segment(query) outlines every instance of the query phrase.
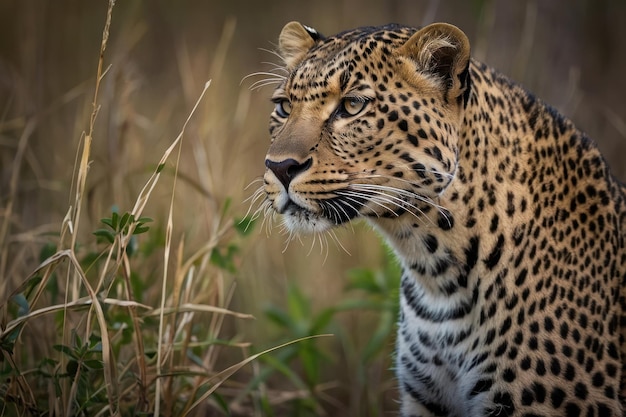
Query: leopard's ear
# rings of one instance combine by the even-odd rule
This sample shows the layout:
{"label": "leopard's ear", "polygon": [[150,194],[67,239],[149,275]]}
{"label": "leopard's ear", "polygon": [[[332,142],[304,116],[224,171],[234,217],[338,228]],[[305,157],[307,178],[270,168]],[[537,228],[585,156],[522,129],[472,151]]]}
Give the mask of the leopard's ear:
{"label": "leopard's ear", "polygon": [[286,24],[279,35],[279,53],[283,59],[288,69],[292,69],[300,63],[308,51],[319,41],[325,39],[322,35],[314,29],[297,22],[293,21]]}
{"label": "leopard's ear", "polygon": [[416,63],[419,71],[432,74],[440,78],[444,83],[446,99],[453,99],[459,102],[466,101],[469,94],[470,85],[469,74],[470,52],[470,43],[465,33],[455,26],[444,23],[436,23],[427,26],[418,31],[398,49],[398,53]]}

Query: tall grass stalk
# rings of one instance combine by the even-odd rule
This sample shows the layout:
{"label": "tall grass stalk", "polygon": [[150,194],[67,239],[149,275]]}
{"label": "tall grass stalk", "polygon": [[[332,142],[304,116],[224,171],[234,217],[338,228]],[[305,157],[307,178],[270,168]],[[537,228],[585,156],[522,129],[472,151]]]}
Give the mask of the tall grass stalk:
{"label": "tall grass stalk", "polygon": [[[178,151],[175,168],[174,182],[173,182],[166,230],[166,234],[162,288],[161,306],[161,310],[159,318],[159,327],[157,351],[157,376],[161,374],[161,368],[163,352],[164,313],[167,294],[167,278],[169,267],[172,238],[173,223],[174,200],[176,188],[178,167],[179,167],[183,135],[190,120],[205,94],[210,85],[210,81],[205,84],[204,88],[192,110],[185,122],[179,135],[165,153],[161,159],[157,168],[148,183],[152,184],[148,192],[144,193],[144,198],[140,196],[132,212],[136,218],[139,218],[154,186],[158,180],[160,173],[170,154],[178,145]],[[161,378],[157,377],[156,384],[156,392],[154,416],[156,417],[160,416]],[[173,293],[178,294],[178,290]],[[175,286],[180,288],[180,285]],[[142,204],[139,203],[143,200]]]}
{"label": "tall grass stalk", "polygon": [[[64,221],[59,244],[62,248],[65,233],[69,230],[70,240],[69,251],[66,252],[71,261],[72,267],[67,269],[66,289],[70,278],[71,271],[73,271],[72,287],[71,295],[72,301],[77,299],[79,295],[79,277],[92,300],[92,305],[101,331],[102,355],[105,384],[111,414],[116,409],[114,404],[116,397],[114,379],[115,367],[112,363],[110,355],[111,348],[107,330],[107,324],[103,314],[101,305],[83,272],[77,260],[74,252],[77,238],[86,181],[87,180],[94,126],[98,112],[98,94],[103,75],[104,56],[109,36],[109,32],[115,0],[109,0],[102,37],[96,74],[96,79],[92,104],[92,111],[87,134],[83,138],[83,146],[75,185],[76,191],[74,205],[69,207],[68,216]],[[76,394],[79,377],[77,376],[73,381],[65,408],[68,415],[74,414],[72,405]],[[91,335],[91,314],[87,314],[86,336]],[[63,335],[67,334],[64,319],[63,326]],[[110,250],[109,257],[113,249]]]}

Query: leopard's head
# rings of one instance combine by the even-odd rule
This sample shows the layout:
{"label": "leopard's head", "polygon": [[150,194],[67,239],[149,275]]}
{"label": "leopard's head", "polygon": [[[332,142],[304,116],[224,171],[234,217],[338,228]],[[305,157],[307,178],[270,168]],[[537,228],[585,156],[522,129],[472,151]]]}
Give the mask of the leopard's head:
{"label": "leopard's head", "polygon": [[275,104],[270,123],[271,143],[265,161],[264,189],[273,210],[282,214],[289,231],[317,232],[326,230],[360,216],[373,219],[399,216],[408,210],[418,216],[431,208],[453,180],[457,166],[457,148],[459,129],[470,88],[468,67],[470,59],[469,41],[462,31],[448,24],[434,24],[418,30],[396,25],[361,28],[326,38],[313,29],[292,21],[284,27],[279,38],[279,53],[285,63],[286,75],[273,94],[272,100]]}

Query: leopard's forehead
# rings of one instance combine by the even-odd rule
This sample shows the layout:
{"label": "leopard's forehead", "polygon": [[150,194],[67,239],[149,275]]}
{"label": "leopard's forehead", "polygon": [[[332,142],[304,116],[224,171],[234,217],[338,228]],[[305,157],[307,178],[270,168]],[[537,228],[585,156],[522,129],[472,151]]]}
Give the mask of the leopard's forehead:
{"label": "leopard's forehead", "polygon": [[[332,76],[345,72],[344,77],[355,74],[355,70],[367,63],[375,63],[380,66],[381,54],[388,57],[392,50],[404,44],[417,29],[394,24],[372,27],[362,27],[340,33],[324,39],[309,51],[300,64],[291,73],[289,87],[292,93],[302,90],[319,87],[325,87]],[[376,70],[375,66],[371,70]]]}
{"label": "leopard's forehead", "polygon": [[333,47],[338,48],[342,48],[351,44],[368,45],[372,42],[387,45],[400,45],[406,41],[416,30],[415,28],[394,24],[390,24],[382,26],[375,26],[361,27],[342,32],[324,39],[315,49],[322,51],[330,51]]}
{"label": "leopard's forehead", "polygon": [[340,61],[344,58],[353,58],[358,55],[361,59],[365,59],[376,50],[384,49],[385,48],[391,50],[403,44],[417,30],[414,28],[394,24],[372,27],[362,27],[340,33],[336,35],[326,38],[308,52],[303,64],[317,64],[331,60]]}

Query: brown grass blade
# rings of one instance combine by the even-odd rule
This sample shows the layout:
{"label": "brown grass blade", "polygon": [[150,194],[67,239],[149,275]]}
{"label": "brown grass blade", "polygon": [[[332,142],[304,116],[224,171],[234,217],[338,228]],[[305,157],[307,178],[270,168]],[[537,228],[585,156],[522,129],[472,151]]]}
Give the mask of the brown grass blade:
{"label": "brown grass blade", "polygon": [[278,350],[287,346],[307,340],[322,337],[327,337],[334,336],[331,334],[323,334],[319,335],[315,335],[301,338],[270,348],[266,350],[250,356],[238,363],[231,366],[208,379],[204,384],[209,384],[212,380],[217,380],[212,387],[199,398],[186,410],[181,415],[181,417],[187,416],[192,410],[203,402],[219,388],[219,386],[231,376],[249,363],[264,355],[273,351]]}

